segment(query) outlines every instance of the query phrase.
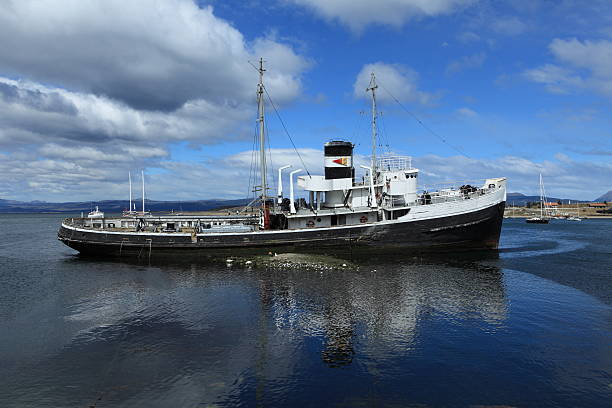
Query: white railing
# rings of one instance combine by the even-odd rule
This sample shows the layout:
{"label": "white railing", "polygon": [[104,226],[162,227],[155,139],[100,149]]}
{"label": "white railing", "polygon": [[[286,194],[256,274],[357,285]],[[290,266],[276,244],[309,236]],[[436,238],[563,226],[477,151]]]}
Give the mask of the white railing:
{"label": "white railing", "polygon": [[407,170],[412,169],[411,162],[412,158],[409,156],[383,156],[377,160],[377,165],[379,170],[386,171],[392,171]]}

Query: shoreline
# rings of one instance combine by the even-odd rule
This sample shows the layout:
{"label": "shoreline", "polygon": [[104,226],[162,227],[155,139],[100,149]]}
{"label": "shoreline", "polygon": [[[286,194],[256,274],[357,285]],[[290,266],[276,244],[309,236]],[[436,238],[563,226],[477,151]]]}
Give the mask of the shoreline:
{"label": "shoreline", "polygon": [[[589,219],[612,219],[612,215],[581,215],[580,218]],[[530,218],[536,215],[533,214],[526,214],[522,215],[504,215],[504,219],[515,218],[523,219]],[[554,219],[565,220],[565,218],[561,217],[559,218],[555,217],[551,217],[549,218]]]}

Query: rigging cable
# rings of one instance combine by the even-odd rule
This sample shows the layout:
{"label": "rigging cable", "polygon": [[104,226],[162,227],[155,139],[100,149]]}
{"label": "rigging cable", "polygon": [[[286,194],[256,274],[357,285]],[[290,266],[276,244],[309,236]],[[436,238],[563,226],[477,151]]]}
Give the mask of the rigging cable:
{"label": "rigging cable", "polygon": [[423,123],[416,115],[409,110],[389,91],[388,91],[386,87],[379,82],[378,81],[378,85],[383,88],[400,107],[417,121],[423,128],[440,140],[445,144],[458,152],[468,158],[471,158],[465,152],[449,143],[442,137],[435,132],[430,128]]}
{"label": "rigging cable", "polygon": [[[384,119],[384,116],[382,111],[379,112],[380,122],[381,126],[380,127],[380,133],[382,137],[380,138],[380,142],[379,146],[384,149],[386,149],[386,154],[390,156],[391,152],[389,138],[387,129],[386,122]],[[384,142],[385,144],[382,143]]]}
{"label": "rigging cable", "polygon": [[312,177],[309,172],[307,167],[294,142],[285,124],[269,94],[266,87],[264,86],[263,88],[267,97],[277,116],[284,130],[292,144],[294,149],[300,160],[309,177]]}
{"label": "rigging cable", "polygon": [[255,160],[256,162],[256,155],[257,129],[257,123],[254,124],[255,128],[251,152],[251,157],[249,173],[249,178],[246,197],[249,199],[251,198],[251,192],[253,199],[255,196],[255,181],[256,177],[254,169],[256,165]]}
{"label": "rigging cable", "polygon": [[[272,158],[272,154],[270,146],[270,139],[271,138],[267,137],[265,139],[267,142],[268,153],[270,172],[272,174],[273,184],[277,186],[278,186],[276,178],[276,174],[274,171],[274,166]],[[266,135],[270,136],[269,135],[268,122],[266,121],[264,122]]]}

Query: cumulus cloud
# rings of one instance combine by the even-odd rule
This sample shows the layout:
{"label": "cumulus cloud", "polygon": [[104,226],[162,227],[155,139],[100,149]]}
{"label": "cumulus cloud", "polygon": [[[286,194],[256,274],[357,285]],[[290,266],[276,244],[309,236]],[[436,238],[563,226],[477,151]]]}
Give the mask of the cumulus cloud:
{"label": "cumulus cloud", "polygon": [[[312,62],[272,34],[248,40],[233,26],[214,15],[212,7],[199,8],[193,0],[96,0],[92,1],[66,0],[60,5],[50,0],[0,1],[0,154],[3,160],[0,166],[0,196],[29,199],[46,198],[61,201],[83,197],[116,197],[123,192],[127,171],[142,168],[158,168],[165,172],[164,165],[174,162],[169,152],[173,144],[180,143],[195,147],[246,138],[252,135],[252,120],[255,115],[255,88],[258,73],[248,64],[263,57],[266,62],[266,87],[277,104],[290,103],[302,93],[301,78]],[[186,192],[197,198],[192,187],[186,186]]]}
{"label": "cumulus cloud", "polygon": [[400,64],[389,64],[378,62],[371,64],[366,64],[360,71],[354,83],[353,91],[355,98],[362,98],[367,96],[366,90],[369,86],[371,79],[371,73],[375,74],[377,83],[383,88],[377,94],[377,99],[381,101],[390,101],[392,99],[388,92],[392,92],[395,97],[402,101],[417,103],[423,105],[432,105],[438,97],[437,95],[419,90],[418,87],[418,73],[410,68]]}
{"label": "cumulus cloud", "polygon": [[583,41],[573,38],[571,39],[554,39],[549,46],[550,51],[557,61],[556,64],[547,64],[527,70],[523,74],[527,79],[544,84],[550,92],[564,93],[582,89],[591,90],[612,98],[612,41],[607,40],[591,41],[587,40]]}
{"label": "cumulus cloud", "polygon": [[381,0],[377,1],[361,0],[287,0],[293,3],[307,7],[323,18],[331,21],[336,20],[345,25],[355,32],[363,30],[366,26],[374,24],[388,25],[399,27],[413,19],[425,17],[429,17],[456,12],[476,2],[476,0]]}
{"label": "cumulus cloud", "polygon": [[229,139],[230,132],[236,131],[238,123],[249,116],[254,107],[245,105],[213,104],[205,100],[197,100],[189,101],[176,111],[169,112],[138,110],[106,97],[69,91],[59,88],[51,88],[33,82],[12,80],[0,77],[0,146],[8,147],[23,143],[36,143],[48,141],[66,142],[108,143],[115,141],[138,143],[165,143],[175,141],[186,141],[201,143],[211,143],[218,140],[220,133]]}
{"label": "cumulus cloud", "polygon": [[254,71],[246,62],[262,54],[270,63],[271,87],[288,99],[295,98],[301,89],[299,76],[308,63],[293,52],[291,48],[272,39],[257,39],[250,45],[238,30],[214,15],[212,7],[199,8],[192,0],[135,0],[127,2],[119,0],[90,1],[64,0],[60,6],[53,0],[32,1],[31,0],[0,2],[0,71],[11,77],[25,77],[31,80],[115,99],[137,109],[174,111],[189,101],[203,99],[215,104],[239,103],[251,96]]}

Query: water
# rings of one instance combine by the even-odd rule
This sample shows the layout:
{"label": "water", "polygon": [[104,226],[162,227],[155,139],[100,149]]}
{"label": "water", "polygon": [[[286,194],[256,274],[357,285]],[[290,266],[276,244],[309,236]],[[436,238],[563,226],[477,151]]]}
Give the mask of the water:
{"label": "water", "polygon": [[386,264],[378,262],[355,269],[331,272],[300,270],[261,270],[201,264],[154,264],[81,259],[54,238],[60,217],[53,215],[1,215],[0,224],[0,406],[5,407],[330,406],[573,406],[604,407],[612,400],[612,220],[558,221],[546,226],[526,224],[520,220],[505,220],[500,252],[491,256],[411,258]]}

